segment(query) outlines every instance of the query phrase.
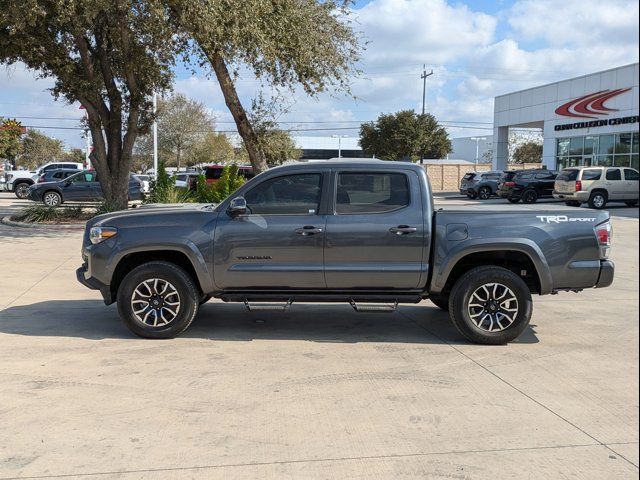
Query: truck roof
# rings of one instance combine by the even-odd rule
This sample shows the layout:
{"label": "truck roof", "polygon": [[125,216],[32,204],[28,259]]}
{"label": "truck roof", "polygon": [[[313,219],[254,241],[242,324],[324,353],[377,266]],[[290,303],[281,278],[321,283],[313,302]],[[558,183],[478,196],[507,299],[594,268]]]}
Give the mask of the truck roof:
{"label": "truck roof", "polygon": [[269,171],[280,169],[296,168],[311,169],[340,167],[341,168],[373,168],[377,169],[384,168],[392,169],[400,167],[405,168],[412,168],[418,170],[422,170],[423,166],[411,162],[401,161],[390,161],[375,159],[367,159],[357,160],[333,160],[292,163],[271,168]]}

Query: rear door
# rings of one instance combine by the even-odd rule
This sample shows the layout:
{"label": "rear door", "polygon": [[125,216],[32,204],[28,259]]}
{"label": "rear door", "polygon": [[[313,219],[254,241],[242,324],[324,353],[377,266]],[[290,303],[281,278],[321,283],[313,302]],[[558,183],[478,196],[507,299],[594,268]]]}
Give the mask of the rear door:
{"label": "rear door", "polygon": [[544,197],[548,197],[552,196],[553,191],[556,177],[557,177],[557,173],[553,171],[544,171],[542,172],[538,172],[535,176],[535,178],[539,195]]}
{"label": "rear door", "polygon": [[419,179],[417,173],[411,170],[398,169],[382,171],[355,169],[341,169],[333,173],[333,215],[327,216],[324,257],[325,275],[328,289],[335,290],[368,289],[410,289],[418,287],[423,269],[423,249],[426,239]]}
{"label": "rear door", "polygon": [[214,275],[216,287],[227,290],[276,290],[293,289],[312,290],[325,288],[323,265],[323,250],[326,216],[320,212],[321,194],[323,187],[327,185],[329,172],[306,170],[302,172],[270,177],[260,181],[243,193],[248,207],[247,214],[232,218],[227,212],[221,212],[217,222],[214,237]]}

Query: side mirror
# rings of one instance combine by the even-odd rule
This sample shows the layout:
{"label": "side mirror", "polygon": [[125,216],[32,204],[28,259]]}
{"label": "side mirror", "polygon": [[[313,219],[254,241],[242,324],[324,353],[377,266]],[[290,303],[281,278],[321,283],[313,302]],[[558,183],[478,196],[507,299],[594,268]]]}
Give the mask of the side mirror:
{"label": "side mirror", "polygon": [[228,207],[227,211],[230,216],[235,218],[235,217],[246,214],[247,210],[247,206],[246,201],[244,197],[236,197],[231,200]]}

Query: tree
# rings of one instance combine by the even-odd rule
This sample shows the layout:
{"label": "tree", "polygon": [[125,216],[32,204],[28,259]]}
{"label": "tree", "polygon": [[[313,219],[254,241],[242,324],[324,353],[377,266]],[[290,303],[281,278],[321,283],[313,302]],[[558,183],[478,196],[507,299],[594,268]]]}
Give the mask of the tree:
{"label": "tree", "polygon": [[24,129],[18,121],[8,119],[10,120],[5,120],[0,123],[0,158],[6,159],[15,162],[16,157],[22,152],[22,144],[20,139],[24,132]]}
{"label": "tree", "polygon": [[62,159],[66,161],[81,163],[85,163],[85,153],[82,149],[78,148],[73,148],[63,153]]}
{"label": "tree", "polygon": [[527,142],[522,144],[515,149],[513,157],[513,163],[517,164],[530,163],[537,163],[541,162],[542,156],[542,145],[536,142],[532,141]]}
{"label": "tree", "polygon": [[214,119],[202,103],[187,98],[184,94],[179,93],[159,101],[157,118],[158,128],[158,145],[162,152],[170,154],[172,158],[164,158],[165,164],[175,165],[179,171],[182,160],[186,159],[188,164],[193,164],[191,160],[190,151],[204,138],[206,134],[214,131],[215,125]]}
{"label": "tree", "polygon": [[341,0],[284,0],[276,2],[269,0],[165,0],[169,16],[175,29],[193,39],[196,53],[202,63],[210,64],[221,88],[226,104],[232,115],[239,133],[243,140],[254,170],[259,173],[267,169],[267,162],[257,134],[238,96],[233,77],[240,66],[245,66],[258,78],[265,80],[273,86],[294,89],[299,84],[308,95],[313,96],[330,89],[349,91],[349,84],[355,72],[353,66],[359,55],[359,40],[349,24],[349,3]]}
{"label": "tree", "polygon": [[436,158],[443,158],[453,150],[446,130],[438,124],[434,116],[430,114],[417,114],[411,110],[404,110],[393,114],[381,114],[375,122],[369,122],[361,125],[360,134],[360,144],[366,154],[373,155],[384,160],[407,160],[416,161],[422,157],[431,159]]}
{"label": "tree", "polygon": [[290,160],[298,160],[302,154],[301,150],[297,148],[289,132],[278,128],[271,128],[261,125],[256,130],[259,145],[264,154],[269,165],[278,165]]}
{"label": "tree", "polygon": [[38,166],[54,160],[63,160],[63,142],[59,140],[50,137],[37,130],[30,129],[22,140],[23,147],[22,152],[16,164],[32,169]]}
{"label": "tree", "polygon": [[209,132],[195,144],[189,153],[188,163],[191,165],[210,163],[224,164],[234,160],[235,154],[234,148],[229,139],[224,133]]}
{"label": "tree", "polygon": [[4,0],[0,12],[0,63],[12,64],[22,62],[43,77],[54,78],[53,95],[69,102],[80,102],[86,111],[93,142],[92,163],[97,171],[106,202],[116,208],[126,208],[133,146],[138,135],[147,131],[152,117],[151,98],[153,91],[166,91],[171,85],[173,64],[176,53],[184,44],[184,39],[174,33],[158,0],[138,1],[126,0]]}

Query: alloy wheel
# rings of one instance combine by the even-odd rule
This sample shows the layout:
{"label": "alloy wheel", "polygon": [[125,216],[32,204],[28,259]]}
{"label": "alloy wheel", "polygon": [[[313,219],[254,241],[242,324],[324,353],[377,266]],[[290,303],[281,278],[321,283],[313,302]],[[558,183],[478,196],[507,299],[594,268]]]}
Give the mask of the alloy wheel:
{"label": "alloy wheel", "polygon": [[518,301],[516,296],[510,288],[500,283],[488,283],[477,288],[472,294],[469,301],[468,310],[469,317],[476,326],[481,329],[490,332],[498,332],[504,330],[513,324],[516,319],[518,312]]}
{"label": "alloy wheel", "polygon": [[180,310],[181,304],[178,292],[174,285],[163,279],[157,278],[153,278],[141,282],[135,289],[131,298],[131,307],[134,315],[138,321],[148,326],[155,327],[163,327],[174,321]]}
{"label": "alloy wheel", "polygon": [[17,197],[21,199],[23,199],[27,198],[28,194],[29,185],[22,183],[17,186],[16,191],[16,193],[15,191]]}
{"label": "alloy wheel", "polygon": [[604,206],[605,202],[605,198],[604,196],[600,194],[596,194],[593,198],[593,203],[596,208],[601,208]]}
{"label": "alloy wheel", "polygon": [[53,192],[50,192],[44,195],[43,202],[48,206],[58,206],[60,203],[60,199],[59,195]]}

